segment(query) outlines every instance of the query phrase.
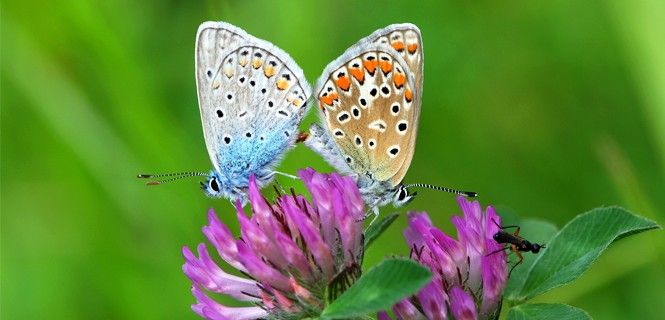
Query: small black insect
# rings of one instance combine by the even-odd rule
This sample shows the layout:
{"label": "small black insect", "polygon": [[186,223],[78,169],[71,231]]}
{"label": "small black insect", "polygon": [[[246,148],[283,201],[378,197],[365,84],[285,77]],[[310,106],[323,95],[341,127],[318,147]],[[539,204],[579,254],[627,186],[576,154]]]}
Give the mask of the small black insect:
{"label": "small black insect", "polygon": [[[519,235],[521,229],[518,225],[504,226],[500,226],[496,221],[492,221],[498,226],[500,230],[492,236],[497,243],[506,245],[505,247],[490,253],[487,256],[509,249],[510,251],[515,253],[519,259],[511,268],[508,277],[509,277],[515,267],[523,262],[524,258],[521,252],[530,252],[537,254],[542,249],[547,247],[543,244],[532,243]],[[508,228],[516,228],[513,234],[503,231]]]}

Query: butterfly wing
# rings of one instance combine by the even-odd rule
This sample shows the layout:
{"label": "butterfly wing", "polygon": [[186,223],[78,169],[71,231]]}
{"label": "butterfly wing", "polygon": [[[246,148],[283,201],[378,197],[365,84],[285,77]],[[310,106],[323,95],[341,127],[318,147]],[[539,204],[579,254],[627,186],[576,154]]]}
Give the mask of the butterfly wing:
{"label": "butterfly wing", "polygon": [[402,181],[411,163],[415,150],[416,140],[420,114],[423,88],[424,55],[422,37],[418,27],[409,23],[394,24],[378,30],[366,38],[370,41],[389,45],[399,53],[408,65],[415,82],[414,91],[414,113],[412,117],[414,119],[409,137],[408,145],[406,148],[406,158],[398,172],[397,171],[391,180],[394,185]]}
{"label": "butterfly wing", "polygon": [[408,65],[410,72],[414,77],[416,90],[416,96],[421,97],[422,93],[424,61],[421,33],[417,26],[409,23],[394,24],[378,30],[374,32],[369,36],[360,41],[369,41],[389,45],[399,53]]}
{"label": "butterfly wing", "polygon": [[232,181],[236,179],[246,180],[252,173],[258,174],[274,165],[287,150],[292,147],[297,137],[297,128],[306,110],[305,103],[310,94],[311,90],[300,68],[287,53],[267,41],[255,38],[236,27],[223,23],[212,24],[204,23],[198,31],[196,53],[196,74],[200,108],[206,144],[212,162],[218,172],[228,177]]}
{"label": "butterfly wing", "polygon": [[[383,39],[400,33],[395,42],[400,39],[405,41],[407,32],[410,40],[414,31],[419,42],[420,37],[416,27],[412,25],[394,25],[377,31],[350,48],[340,57],[327,66],[317,84],[315,91],[322,121],[328,132],[328,137],[322,138],[318,126],[313,126],[309,132],[316,138],[306,142],[309,146],[322,153],[326,159],[338,159],[330,162],[338,168],[343,167],[339,158],[346,163],[347,171],[351,171],[361,176],[368,176],[373,180],[390,183],[393,187],[400,183],[410,164],[415,146],[415,137],[417,130],[421,89],[416,86],[416,76],[422,77],[422,55],[412,58],[414,66],[419,68],[414,72],[402,53],[392,47],[382,43]],[[328,140],[332,140],[337,149],[332,148]],[[408,59],[409,50],[404,50]]]}
{"label": "butterfly wing", "polygon": [[200,113],[202,121],[205,142],[208,153],[214,168],[220,172],[219,162],[217,159],[217,151],[221,149],[217,136],[219,129],[215,123],[209,120],[214,119],[216,110],[213,105],[215,98],[215,91],[210,90],[211,84],[211,78],[216,77],[224,57],[229,53],[231,49],[236,47],[241,43],[246,42],[251,36],[243,30],[233,25],[223,22],[206,21],[200,25],[196,36],[195,55],[195,71]]}

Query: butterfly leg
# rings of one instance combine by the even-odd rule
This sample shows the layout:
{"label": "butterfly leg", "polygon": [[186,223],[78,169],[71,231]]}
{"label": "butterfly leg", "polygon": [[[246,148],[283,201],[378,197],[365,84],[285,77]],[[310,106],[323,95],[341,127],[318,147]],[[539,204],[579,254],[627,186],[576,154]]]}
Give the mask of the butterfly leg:
{"label": "butterfly leg", "polygon": [[373,207],[373,218],[370,222],[368,226],[368,227],[372,225],[377,219],[379,215],[379,210],[378,206],[374,206],[376,207]]}
{"label": "butterfly leg", "polygon": [[367,220],[370,216],[371,215],[373,215],[373,218],[368,225],[368,227],[372,225],[378,217],[379,215],[379,211],[378,207],[374,207],[373,206],[371,214],[369,211],[364,214],[362,218],[356,220],[356,222],[363,222]]}
{"label": "butterfly leg", "polygon": [[277,171],[273,171],[273,174],[278,174],[282,176],[286,177],[296,180],[300,179],[299,178],[299,177],[285,173]]}

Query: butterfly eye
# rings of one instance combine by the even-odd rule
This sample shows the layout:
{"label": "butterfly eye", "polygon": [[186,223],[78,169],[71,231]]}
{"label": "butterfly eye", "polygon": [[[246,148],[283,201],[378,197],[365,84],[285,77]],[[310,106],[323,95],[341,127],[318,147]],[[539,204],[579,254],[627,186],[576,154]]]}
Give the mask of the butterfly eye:
{"label": "butterfly eye", "polygon": [[401,189],[399,193],[398,198],[399,201],[403,201],[406,198],[407,194],[406,189]]}
{"label": "butterfly eye", "polygon": [[396,192],[393,201],[393,205],[396,207],[400,207],[405,205],[412,201],[416,194],[415,192],[411,194],[410,195],[406,187],[400,186],[399,190],[397,191]]}
{"label": "butterfly eye", "polygon": [[218,192],[220,191],[219,186],[215,177],[214,177],[210,180],[209,185],[210,187],[213,191]]}

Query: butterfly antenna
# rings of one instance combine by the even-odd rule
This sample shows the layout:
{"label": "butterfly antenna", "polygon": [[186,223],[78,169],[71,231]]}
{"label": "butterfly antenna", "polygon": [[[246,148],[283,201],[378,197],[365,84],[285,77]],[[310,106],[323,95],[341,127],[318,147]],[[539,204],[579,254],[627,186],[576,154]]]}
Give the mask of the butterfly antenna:
{"label": "butterfly antenna", "polygon": [[208,176],[208,173],[198,172],[181,172],[177,173],[153,174],[138,174],[136,178],[143,179],[150,179],[168,177],[172,177],[168,179],[158,180],[152,180],[147,182],[146,185],[157,185],[166,183],[188,177],[197,176]]}
{"label": "butterfly antenna", "polygon": [[473,198],[477,197],[477,193],[472,191],[462,191],[446,187],[432,185],[430,184],[424,184],[418,183],[416,184],[410,184],[405,186],[406,188],[415,187],[422,188],[426,188],[435,190],[442,191],[470,198]]}

